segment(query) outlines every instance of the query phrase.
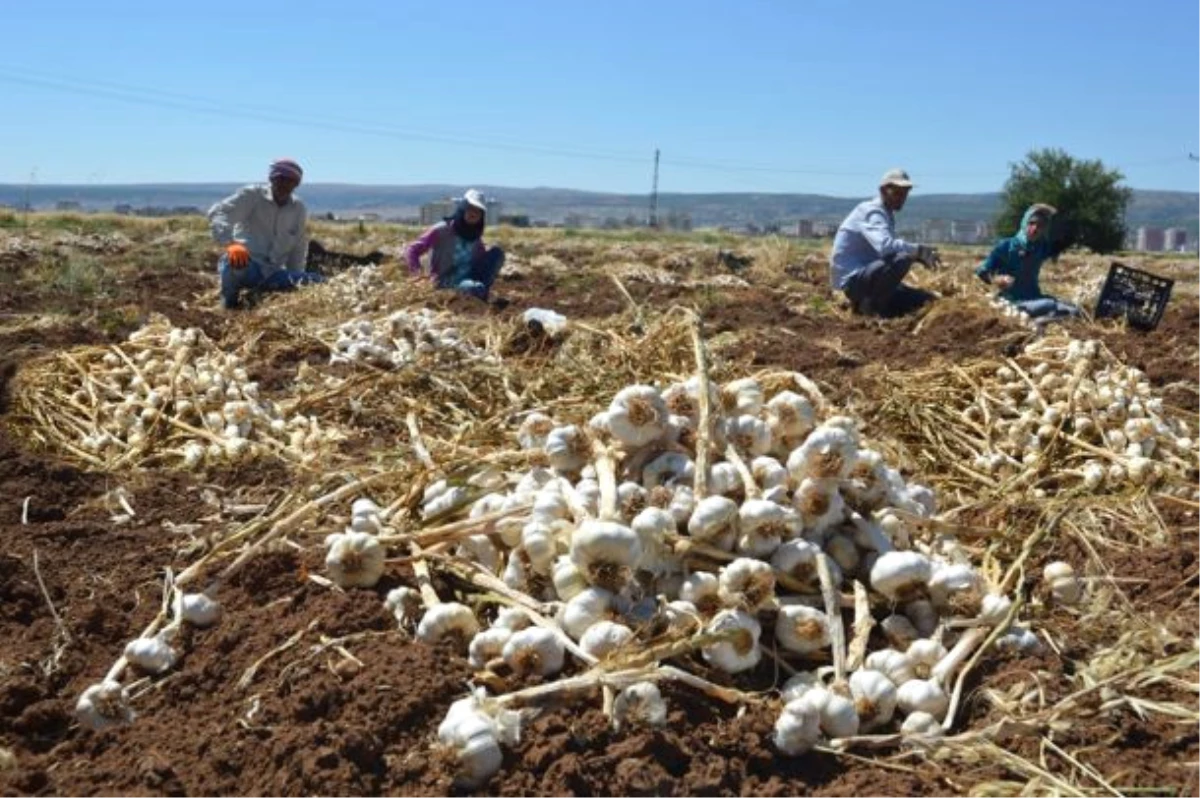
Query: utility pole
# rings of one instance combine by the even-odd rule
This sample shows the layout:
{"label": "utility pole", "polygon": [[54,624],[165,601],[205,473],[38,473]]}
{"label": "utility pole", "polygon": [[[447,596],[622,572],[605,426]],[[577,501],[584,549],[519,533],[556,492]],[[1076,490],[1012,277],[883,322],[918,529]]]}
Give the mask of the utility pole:
{"label": "utility pole", "polygon": [[652,189],[650,200],[648,224],[649,229],[658,229],[657,207],[658,205],[658,179],[660,151],[656,148],[655,152],[653,178]]}

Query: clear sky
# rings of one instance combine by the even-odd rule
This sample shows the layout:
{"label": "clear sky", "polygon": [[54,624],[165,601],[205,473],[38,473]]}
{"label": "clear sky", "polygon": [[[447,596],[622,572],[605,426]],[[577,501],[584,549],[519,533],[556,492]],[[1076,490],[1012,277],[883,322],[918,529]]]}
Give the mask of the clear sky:
{"label": "clear sky", "polygon": [[268,160],[281,154],[298,158],[311,182],[484,184],[649,193],[654,149],[661,148],[660,191],[806,192],[865,197],[887,167],[907,167],[922,193],[994,191],[1030,149],[1050,146],[1121,169],[1133,188],[1197,191],[1200,147],[1200,14],[1196,0],[1045,0],[1041,2],[876,0],[632,0],[411,2],[407,0],[205,0],[201,2],[111,0],[6,1],[0,17],[0,183],[250,182],[263,178]]}

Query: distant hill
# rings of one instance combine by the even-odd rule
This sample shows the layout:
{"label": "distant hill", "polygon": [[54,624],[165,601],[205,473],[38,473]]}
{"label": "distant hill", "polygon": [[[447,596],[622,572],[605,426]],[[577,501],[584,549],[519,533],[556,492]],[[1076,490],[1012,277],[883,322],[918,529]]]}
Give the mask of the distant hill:
{"label": "distant hill", "polygon": [[[839,221],[861,197],[850,198],[807,194],[754,193],[660,193],[658,210],[662,216],[672,212],[689,213],[695,226],[703,227],[792,222],[804,218],[822,221]],[[116,205],[206,208],[231,193],[241,184],[208,184],[31,185],[0,184],[0,205],[22,207],[27,199],[35,210],[53,209],[59,202],[77,202],[84,211],[111,211]],[[552,188],[516,188],[483,185],[477,187],[502,201],[505,213],[527,213],[532,219],[560,223],[573,213],[592,223],[629,217],[645,220],[649,197],[641,194],[615,194]],[[313,213],[332,212],[341,216],[374,213],[384,218],[416,218],[421,203],[461,194],[465,186],[437,185],[388,186],[320,183],[302,186],[300,193]],[[1131,229],[1141,225],[1186,227],[1194,241],[1197,235],[1200,193],[1136,190],[1126,218]],[[903,226],[913,227],[928,219],[991,220],[998,211],[999,193],[922,195],[918,192],[911,197],[902,217]]]}

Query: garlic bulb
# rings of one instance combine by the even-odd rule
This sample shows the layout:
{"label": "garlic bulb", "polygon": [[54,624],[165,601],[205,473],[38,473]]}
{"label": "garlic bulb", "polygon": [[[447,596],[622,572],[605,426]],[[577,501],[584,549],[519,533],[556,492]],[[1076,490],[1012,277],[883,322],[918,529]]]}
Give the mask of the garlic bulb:
{"label": "garlic bulb", "polygon": [[854,464],[856,445],[854,437],[842,427],[831,426],[828,422],[813,431],[801,446],[791,452],[787,461],[787,468],[795,483],[801,483],[805,478],[821,479],[844,479],[849,473]]}
{"label": "garlic bulb", "polygon": [[555,674],[562,669],[565,657],[565,650],[561,638],[552,630],[537,626],[531,626],[512,633],[503,647],[502,655],[504,660],[515,673],[522,675],[534,674],[544,676]]}
{"label": "garlic bulb", "polygon": [[914,551],[891,551],[880,556],[870,571],[870,581],[873,588],[892,601],[909,601],[924,595],[932,573],[931,562],[924,556]]}
{"label": "garlic bulb", "polygon": [[493,628],[504,628],[513,631],[518,631],[531,625],[533,621],[529,614],[523,609],[516,607],[504,607],[498,612],[495,620],[492,624]]}
{"label": "garlic bulb", "polygon": [[782,391],[766,403],[766,415],[776,437],[806,435],[813,429],[815,414],[811,401],[791,391]]}
{"label": "garlic bulb", "polygon": [[513,630],[503,627],[494,626],[477,632],[471,640],[468,650],[468,657],[470,665],[477,670],[485,668],[492,661],[502,657],[504,647],[513,634]]}
{"label": "garlic bulb", "polygon": [[928,678],[937,664],[947,653],[946,649],[937,641],[928,639],[918,639],[911,643],[905,653],[911,665],[914,674],[919,678],[923,679]]}
{"label": "garlic bulb", "polygon": [[752,456],[764,455],[772,449],[772,436],[769,426],[763,421],[753,415],[741,415],[727,420],[725,426],[725,436],[727,441],[734,446],[738,451],[747,453]]}
{"label": "garlic bulb", "polygon": [[641,542],[636,532],[620,523],[608,521],[588,520],[571,537],[570,557],[589,583],[608,590],[619,591],[628,581],[632,571],[636,568],[641,557]]}
{"label": "garlic bulb", "polygon": [[622,519],[630,519],[648,506],[648,491],[639,484],[632,482],[624,482],[618,485],[617,498],[617,505]]}
{"label": "garlic bulb", "polygon": [[179,594],[179,602],[176,612],[177,617],[194,626],[201,627],[207,627],[216,623],[221,618],[221,608],[219,603],[202,593]]}
{"label": "garlic bulb", "polygon": [[726,551],[731,550],[737,538],[737,526],[739,514],[738,505],[730,499],[720,495],[707,497],[697,503],[688,523],[688,531],[691,537]]}
{"label": "garlic bulb", "polygon": [[897,704],[901,711],[907,714],[918,711],[927,713],[939,721],[944,717],[949,705],[949,699],[938,683],[934,681],[921,679],[915,679],[904,682],[897,689]]}
{"label": "garlic bulb", "polygon": [[661,573],[673,568],[673,556],[668,537],[676,532],[676,523],[674,518],[667,510],[648,506],[634,517],[631,527],[638,537],[643,552],[637,568],[656,573]]}
{"label": "garlic bulb", "polygon": [[934,566],[929,582],[929,593],[931,602],[936,608],[954,610],[967,615],[976,615],[982,597],[980,593],[980,577],[970,565],[959,563],[939,563]]}
{"label": "garlic bulb", "polygon": [[637,682],[625,688],[616,696],[613,706],[613,720],[618,729],[628,725],[660,726],[666,722],[667,707],[657,686],[651,682]]}
{"label": "garlic bulb", "polygon": [[[771,557],[771,563],[774,568],[788,575],[802,584],[801,589],[807,592],[816,592],[820,590],[817,566],[817,556],[825,556],[818,546],[806,540],[795,539],[783,542]],[[831,570],[836,568],[827,557]],[[836,580],[840,582],[840,571]]]}
{"label": "garlic bulb", "polygon": [[143,670],[151,674],[160,674],[170,669],[176,663],[177,653],[163,638],[157,636],[149,638],[138,638],[129,642],[124,649],[124,656],[126,660]]}
{"label": "garlic bulb", "polygon": [[501,561],[499,550],[488,535],[480,534],[466,537],[459,540],[456,549],[456,554],[466,560],[477,563],[490,573],[496,573],[500,566]]}
{"label": "garlic bulb", "polygon": [[722,405],[727,413],[757,416],[763,408],[763,392],[759,383],[754,378],[742,378],[729,383],[722,388]]}
{"label": "garlic bulb", "polygon": [[861,558],[859,550],[852,540],[839,531],[830,536],[824,547],[827,555],[837,564],[843,573],[854,573],[858,569]]}
{"label": "garlic bulb", "polygon": [[352,531],[329,536],[326,541],[330,548],[324,561],[332,580],[341,587],[373,587],[382,575],[385,568],[386,551],[375,536],[367,533]]}
{"label": "garlic bulb", "polygon": [[1043,580],[1047,584],[1054,599],[1058,604],[1072,605],[1077,604],[1083,596],[1083,585],[1077,578],[1073,569],[1068,563],[1061,561],[1056,561],[1045,566],[1043,573]]}
{"label": "garlic bulb", "polygon": [[918,710],[908,714],[900,729],[902,735],[906,738],[914,737],[935,739],[943,736],[944,731],[938,718],[927,712]]}
{"label": "garlic bulb", "polygon": [[736,544],[736,551],[754,557],[766,557],[776,550],[784,539],[796,537],[800,533],[802,526],[800,518],[795,512],[772,502],[759,499],[747,499],[739,509],[739,534]]}
{"label": "garlic bulb", "polygon": [[775,579],[774,572],[770,565],[762,561],[746,558],[739,558],[721,568],[718,579],[718,588],[720,599],[725,606],[741,608],[753,612],[771,602],[774,597]]}
{"label": "garlic bulb", "polygon": [[708,488],[711,494],[725,496],[738,495],[743,491],[744,487],[740,473],[731,462],[719,462],[711,465],[707,482]]}
{"label": "garlic bulb", "polygon": [[1088,490],[1096,490],[1102,486],[1107,474],[1107,470],[1104,465],[1096,461],[1086,463],[1083,469],[1083,479],[1084,487]]}
{"label": "garlic bulb", "polygon": [[850,675],[849,684],[854,703],[862,728],[869,730],[887,724],[893,716],[897,704],[896,686],[883,672],[872,670],[858,670]]}
{"label": "garlic bulb", "polygon": [[757,456],[750,462],[750,471],[759,487],[765,492],[778,487],[786,487],[788,479],[787,469],[775,458],[767,456]]}
{"label": "garlic bulb", "polygon": [[707,634],[727,636],[726,638],[702,648],[702,655],[709,664],[727,673],[737,673],[754,668],[760,661],[761,653],[758,643],[761,632],[761,628],[757,620],[751,615],[741,609],[728,609],[720,612],[710,621],[705,630]]}
{"label": "garlic bulb", "polygon": [[455,781],[470,790],[481,786],[499,770],[503,761],[503,753],[492,721],[480,713],[472,711],[459,714],[451,724],[449,716],[439,730],[439,737],[456,752],[459,770]]}
{"label": "garlic bulb", "polygon": [[408,626],[416,621],[423,608],[423,602],[419,590],[402,586],[390,590],[385,598],[385,606],[393,615],[401,627]]}
{"label": "garlic bulb", "polygon": [[994,645],[1001,650],[1015,650],[1023,652],[1035,653],[1041,649],[1041,641],[1028,628],[1013,626],[1008,632],[997,639]]}
{"label": "garlic bulb", "polygon": [[808,702],[798,699],[786,703],[780,716],[774,726],[773,742],[778,750],[785,755],[794,756],[808,752],[820,739],[820,712]]}
{"label": "garlic bulb", "polygon": [[793,496],[793,505],[801,517],[806,534],[810,536],[819,535],[844,520],[846,511],[845,501],[838,490],[834,481],[830,480],[804,478],[800,483]]}
{"label": "garlic bulb", "polygon": [[1008,614],[1012,605],[1011,600],[1005,596],[996,594],[988,594],[983,597],[978,618],[990,624],[997,624],[1003,621]]}
{"label": "garlic bulb", "polygon": [[815,687],[803,694],[798,700],[815,710],[819,717],[820,728],[825,734],[834,739],[854,736],[858,733],[860,722],[854,703],[850,698],[834,690],[821,687]]}
{"label": "garlic bulb", "polygon": [[125,688],[118,681],[106,680],[87,687],[76,702],[75,715],[83,725],[93,730],[99,730],[113,725],[132,722],[136,716],[129,704],[129,696]]}
{"label": "garlic bulb", "polygon": [[864,669],[882,672],[893,684],[900,685],[912,679],[916,678],[911,661],[905,653],[894,649],[881,649],[867,655],[864,664]]}
{"label": "garlic bulb", "polygon": [[583,574],[575,565],[567,555],[561,555],[554,562],[551,576],[555,591],[560,600],[568,601],[590,586]]}
{"label": "garlic bulb", "polygon": [[776,637],[784,648],[804,655],[826,647],[830,644],[828,619],[825,613],[810,607],[798,605],[786,605],[781,607],[776,619]]}
{"label": "garlic bulb", "polygon": [[684,453],[671,451],[663,453],[646,464],[642,470],[642,485],[648,489],[663,485],[669,485],[678,483],[689,484],[694,480],[694,461]]}
{"label": "garlic bulb", "polygon": [[446,515],[463,506],[469,501],[470,494],[467,488],[459,486],[455,487],[446,486],[443,480],[441,484],[441,490],[431,492],[433,485],[426,493],[426,497],[422,507],[422,518],[426,520]]}
{"label": "garlic bulb", "polygon": [[470,608],[456,602],[450,602],[436,605],[427,609],[418,626],[417,637],[422,642],[432,644],[450,636],[455,636],[463,642],[464,646],[479,631],[479,624]]}
{"label": "garlic bulb", "polygon": [[633,631],[625,625],[606,620],[602,620],[588,628],[580,639],[579,643],[582,650],[600,660],[606,659],[615,652],[619,650],[633,639]]}
{"label": "garlic bulb", "polygon": [[547,524],[537,521],[531,521],[522,527],[521,540],[521,548],[528,558],[533,572],[541,574],[549,574],[558,553],[557,538],[552,528]]}
{"label": "garlic bulb", "polygon": [[640,448],[662,437],[669,413],[666,404],[656,389],[642,384],[623,388],[613,399],[608,410],[608,429],[615,438],[628,449]]}
{"label": "garlic bulb", "polygon": [[522,449],[526,451],[544,450],[546,440],[555,425],[551,417],[539,412],[532,412],[522,421],[517,433],[517,440]]}
{"label": "garlic bulb", "polygon": [[695,572],[685,578],[680,589],[680,599],[694,606],[698,612],[707,617],[715,614],[721,607],[722,603],[720,595],[720,581],[716,575],[706,572]]}
{"label": "garlic bulb", "polygon": [[579,640],[592,625],[610,617],[613,610],[614,597],[611,592],[597,587],[588,587],[569,599],[562,609],[561,622],[563,628],[572,639]]}
{"label": "garlic bulb", "polygon": [[591,456],[590,446],[586,434],[574,425],[554,428],[547,436],[544,446],[544,450],[550,461],[551,466],[559,472],[572,473],[579,471]]}

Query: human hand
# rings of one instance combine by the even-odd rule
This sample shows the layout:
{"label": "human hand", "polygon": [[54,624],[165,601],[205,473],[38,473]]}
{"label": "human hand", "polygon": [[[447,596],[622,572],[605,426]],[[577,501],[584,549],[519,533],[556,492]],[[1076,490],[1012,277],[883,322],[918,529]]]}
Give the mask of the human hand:
{"label": "human hand", "polygon": [[937,249],[931,246],[923,245],[919,245],[916,253],[914,259],[919,262],[930,268],[940,268],[942,264]]}
{"label": "human hand", "polygon": [[1014,278],[1011,275],[995,275],[992,280],[993,285],[1002,290],[1006,290],[1012,286],[1014,282]]}
{"label": "human hand", "polygon": [[249,265],[250,259],[250,254],[245,245],[239,242],[234,242],[226,247],[226,253],[228,262],[232,268],[241,269]]}

